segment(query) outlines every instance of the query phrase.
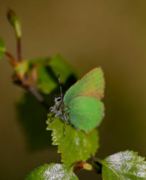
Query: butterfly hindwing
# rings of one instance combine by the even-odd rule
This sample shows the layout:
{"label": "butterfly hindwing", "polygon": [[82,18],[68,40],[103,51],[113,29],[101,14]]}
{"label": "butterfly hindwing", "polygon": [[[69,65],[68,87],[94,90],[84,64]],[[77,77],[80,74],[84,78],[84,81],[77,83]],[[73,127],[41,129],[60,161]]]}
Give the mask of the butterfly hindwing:
{"label": "butterfly hindwing", "polygon": [[101,69],[102,68],[95,68],[87,74],[80,80],[75,83],[66,93],[63,100],[65,104],[68,104],[70,100],[78,96],[83,96],[94,97],[100,100],[101,100],[104,94],[104,82],[103,73]]}
{"label": "butterfly hindwing", "polygon": [[69,117],[71,124],[72,124],[76,127],[84,131],[89,132],[94,128],[101,122],[103,114],[104,109],[103,104],[103,103],[96,98],[92,97],[84,96],[78,96],[80,97],[76,97],[71,100],[68,105],[68,111]]}

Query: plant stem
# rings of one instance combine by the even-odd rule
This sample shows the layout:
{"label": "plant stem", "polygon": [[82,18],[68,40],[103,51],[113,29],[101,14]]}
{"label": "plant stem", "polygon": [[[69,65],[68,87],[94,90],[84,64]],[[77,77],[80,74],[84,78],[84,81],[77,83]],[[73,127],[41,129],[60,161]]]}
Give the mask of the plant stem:
{"label": "plant stem", "polygon": [[37,91],[34,86],[28,86],[27,88],[32,95],[33,93],[33,96],[45,107],[48,111],[49,107],[43,98]]}
{"label": "plant stem", "polygon": [[21,62],[22,61],[21,52],[21,39],[19,38],[17,38],[17,52],[18,62]]}
{"label": "plant stem", "polygon": [[[16,74],[17,80],[13,82],[16,82],[14,83],[22,87],[30,92],[43,106],[44,107],[45,107],[48,111],[49,107],[43,98],[35,88],[34,86],[27,84],[26,80],[23,76],[23,78],[18,74]],[[13,56],[7,51],[6,50],[5,54],[9,59],[10,64],[14,67],[16,67],[18,64]],[[19,59],[21,57],[20,55]],[[20,50],[19,52],[21,52]]]}
{"label": "plant stem", "polygon": [[17,66],[17,62],[16,62],[14,57],[7,51],[6,50],[5,54],[9,59],[10,64],[15,67]]}

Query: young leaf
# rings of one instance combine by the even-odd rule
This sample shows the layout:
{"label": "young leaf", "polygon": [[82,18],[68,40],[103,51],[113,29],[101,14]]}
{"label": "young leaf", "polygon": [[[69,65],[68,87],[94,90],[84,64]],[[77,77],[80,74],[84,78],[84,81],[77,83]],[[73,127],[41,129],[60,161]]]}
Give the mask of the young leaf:
{"label": "young leaf", "polygon": [[0,60],[2,58],[5,52],[6,51],[4,42],[2,38],[0,36]]}
{"label": "young leaf", "polygon": [[146,159],[137,155],[138,154],[137,152],[129,151],[128,150],[126,151],[117,153],[108,157],[103,160],[100,160],[96,159],[93,161],[97,161],[102,164],[102,176],[104,180],[110,180],[108,179],[117,180],[146,180],[146,161],[143,160]]}
{"label": "young leaf", "polygon": [[12,9],[8,9],[7,16],[8,19],[10,23],[13,27],[15,31],[16,35],[17,38],[21,38],[22,34],[21,30],[21,26],[19,18]]}
{"label": "young leaf", "polygon": [[46,94],[50,93],[56,88],[57,88],[58,85],[57,76],[55,78],[49,74],[50,68],[49,70],[49,66],[43,66],[45,67],[41,66],[43,67],[39,67],[37,72],[38,72],[37,76],[36,85],[38,89],[42,92]]}
{"label": "young leaf", "polygon": [[27,73],[29,69],[29,62],[27,61],[21,61],[23,62],[19,63],[18,64],[15,68],[15,72],[20,74],[22,78],[25,74],[26,73]]}
{"label": "young leaf", "polygon": [[50,66],[52,70],[55,74],[57,76],[58,76],[58,72],[59,73],[61,77],[61,80],[64,84],[70,75],[74,75],[77,79],[78,77],[77,73],[75,69],[76,68],[74,68],[62,57],[58,54],[56,55],[50,59]]}
{"label": "young leaf", "polygon": [[[68,166],[77,161],[83,160],[81,161],[86,161],[90,156],[95,154],[99,146],[98,141],[99,143],[99,139],[97,130],[95,129],[88,135],[83,132],[84,131],[79,131],[74,128],[70,125],[67,125],[67,127],[65,131],[65,137],[63,132],[64,124],[61,120],[56,118],[47,128],[47,130],[53,130],[52,134],[53,138],[52,137],[53,143],[51,144],[56,145],[58,145],[58,152],[61,153],[62,153],[62,159],[61,161]],[[48,118],[47,123],[51,122],[50,121]]]}
{"label": "young leaf", "polygon": [[[21,61],[23,62],[19,63],[15,69],[15,72],[20,74],[21,76],[27,75],[29,82],[31,82],[34,68],[35,66],[36,71],[36,75],[35,84],[38,89],[42,92],[46,94],[47,94],[51,93],[54,89],[58,87],[58,73],[60,73],[62,82],[65,83],[68,81],[73,82],[73,83],[77,80],[77,76],[76,72],[72,66],[64,60],[61,56],[57,55],[52,58],[40,58],[29,60]],[[71,83],[70,86],[72,85]]]}
{"label": "young leaf", "polygon": [[50,93],[51,92],[57,87],[58,87],[58,73],[60,74],[61,78],[61,82],[64,83],[71,78],[75,81],[79,78],[78,77],[77,73],[73,67],[59,55],[55,55],[55,56],[49,59],[48,60],[48,64],[45,65],[38,68],[38,77],[36,83],[39,90],[46,94]]}
{"label": "young leaf", "polygon": [[48,164],[44,164],[44,165],[37,168],[28,175],[25,180],[50,180],[48,179],[53,180],[78,180],[78,178],[73,172],[72,168],[65,166],[67,165],[59,164],[55,164],[53,163],[49,165]]}

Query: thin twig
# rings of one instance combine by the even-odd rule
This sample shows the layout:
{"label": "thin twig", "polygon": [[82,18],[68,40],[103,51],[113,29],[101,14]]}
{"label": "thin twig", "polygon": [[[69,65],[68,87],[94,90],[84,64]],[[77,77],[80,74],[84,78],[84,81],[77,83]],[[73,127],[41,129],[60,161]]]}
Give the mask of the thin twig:
{"label": "thin twig", "polygon": [[17,40],[17,50],[18,62],[21,62],[22,61],[21,50],[21,39],[19,37]]}
{"label": "thin twig", "polygon": [[[14,83],[18,85],[26,90],[27,90],[40,102],[43,106],[44,107],[45,107],[48,111],[49,107],[43,98],[35,88],[34,86],[28,84],[25,78],[26,77],[22,77],[18,72],[15,77],[17,78],[14,80]],[[16,67],[18,64],[15,59],[10,53],[6,51],[5,54],[9,59],[10,63],[13,67]]]}
{"label": "thin twig", "polygon": [[49,107],[43,98],[37,91],[34,86],[28,86],[27,88],[31,94],[33,94],[36,99],[37,99],[48,111]]}
{"label": "thin twig", "polygon": [[16,62],[14,57],[8,52],[6,50],[5,54],[9,59],[10,64],[15,67],[17,66],[17,62]]}
{"label": "thin twig", "polygon": [[17,76],[19,79],[18,81],[18,79],[14,80],[14,83],[19,86],[21,87],[32,94],[39,102],[41,104],[42,104],[43,107],[47,110],[49,110],[49,106],[48,105],[44,99],[41,95],[35,88],[35,87],[31,85],[32,86],[28,85],[27,85],[26,81],[23,80],[25,79],[22,79]]}

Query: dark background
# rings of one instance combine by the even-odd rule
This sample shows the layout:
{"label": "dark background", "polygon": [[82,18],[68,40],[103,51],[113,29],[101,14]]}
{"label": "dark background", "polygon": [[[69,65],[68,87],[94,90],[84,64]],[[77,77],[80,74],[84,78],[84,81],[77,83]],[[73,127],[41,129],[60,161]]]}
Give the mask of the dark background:
{"label": "dark background", "polygon": [[[16,42],[13,29],[7,21],[6,14],[7,6],[15,10],[21,19],[23,31],[22,45],[23,49],[23,59],[50,56],[59,53],[78,70],[81,75],[83,75],[95,67],[101,66],[104,72],[106,84],[104,101],[105,103],[105,117],[99,128],[100,138],[100,147],[96,156],[102,158],[120,151],[129,150],[138,151],[140,155],[146,157],[146,63],[146,1],[140,0],[81,0],[30,0],[19,0],[0,0],[0,35],[4,39],[7,48],[12,54],[16,55],[16,49],[15,48]],[[19,180],[24,179],[29,172],[38,166],[48,163],[53,163],[60,162],[60,154],[57,154],[57,148],[47,148],[33,152],[28,150],[25,135],[17,119],[17,115],[15,103],[24,90],[12,84],[11,76],[13,72],[12,67],[8,64],[8,60],[5,56],[0,63],[0,134],[0,179],[7,180]],[[87,172],[83,171],[78,174],[83,179],[97,179],[97,175],[93,172]]]}

